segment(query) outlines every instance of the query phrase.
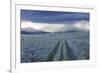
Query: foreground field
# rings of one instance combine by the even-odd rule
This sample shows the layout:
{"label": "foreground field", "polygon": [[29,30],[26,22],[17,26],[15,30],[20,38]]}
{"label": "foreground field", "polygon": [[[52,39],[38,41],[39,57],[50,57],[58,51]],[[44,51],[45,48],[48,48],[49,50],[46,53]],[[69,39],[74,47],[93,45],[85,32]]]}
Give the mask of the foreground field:
{"label": "foreground field", "polygon": [[87,32],[80,31],[82,32],[73,32],[59,33],[55,33],[39,34],[22,34],[21,37],[21,61],[22,63],[31,62],[39,62],[54,61],[61,61],[76,60],[88,60],[89,58],[89,33]]}

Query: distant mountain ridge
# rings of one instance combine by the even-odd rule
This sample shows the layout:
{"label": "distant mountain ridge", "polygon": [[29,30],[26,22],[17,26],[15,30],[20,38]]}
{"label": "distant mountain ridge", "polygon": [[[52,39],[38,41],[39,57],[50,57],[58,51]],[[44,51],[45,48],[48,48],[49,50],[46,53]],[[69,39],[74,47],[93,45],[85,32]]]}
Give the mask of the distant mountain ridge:
{"label": "distant mountain ridge", "polygon": [[26,33],[27,34],[32,33],[30,34],[34,33],[32,34],[45,33],[52,33],[65,32],[71,32],[84,31],[88,32],[89,30],[89,21],[86,21],[82,20],[84,21],[78,21],[71,23],[73,24],[68,23],[70,24],[54,24],[42,23],[38,23],[28,22],[24,22],[20,25],[22,25],[21,28],[21,33],[25,34]]}
{"label": "distant mountain ridge", "polygon": [[[21,34],[44,34],[51,33],[51,32],[47,32],[39,30],[38,30],[31,28],[22,28],[21,30]],[[77,30],[70,30],[64,31],[52,32],[54,33],[60,33],[71,32],[71,33],[76,32],[80,32],[85,30],[81,30],[79,29]]]}
{"label": "distant mountain ridge", "polygon": [[28,28],[22,28],[21,30],[21,34],[41,34],[50,33],[48,32],[42,31],[34,29],[30,27]]}

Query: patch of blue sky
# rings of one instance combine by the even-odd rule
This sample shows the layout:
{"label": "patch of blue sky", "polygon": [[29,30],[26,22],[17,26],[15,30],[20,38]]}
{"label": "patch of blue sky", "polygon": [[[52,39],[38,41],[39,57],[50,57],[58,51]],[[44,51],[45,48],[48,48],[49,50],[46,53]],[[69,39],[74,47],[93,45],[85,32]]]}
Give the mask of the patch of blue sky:
{"label": "patch of blue sky", "polygon": [[53,23],[60,24],[73,23],[74,21],[78,21],[82,20],[89,21],[90,17],[89,19],[90,14],[89,13],[79,12],[68,12],[54,11],[47,11],[33,10],[21,10],[21,21],[29,21],[39,23]]}

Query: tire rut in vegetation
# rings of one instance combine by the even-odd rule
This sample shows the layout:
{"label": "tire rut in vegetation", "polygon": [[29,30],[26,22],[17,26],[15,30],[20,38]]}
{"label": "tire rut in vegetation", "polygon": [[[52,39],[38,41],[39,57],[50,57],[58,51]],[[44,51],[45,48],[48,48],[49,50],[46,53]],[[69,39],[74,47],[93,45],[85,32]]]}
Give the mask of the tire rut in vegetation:
{"label": "tire rut in vegetation", "polygon": [[53,59],[56,53],[57,53],[58,47],[60,44],[60,42],[58,42],[54,48],[49,54],[47,57],[47,61],[53,61]]}
{"label": "tire rut in vegetation", "polygon": [[67,41],[66,40],[62,40],[58,42],[54,48],[49,54],[47,57],[47,61],[57,61],[70,60],[75,60],[76,58],[73,53],[73,51],[70,47]]}
{"label": "tire rut in vegetation", "polygon": [[73,51],[68,44],[69,43],[65,40],[66,51],[68,59],[66,60],[76,60],[78,58],[74,55]]}

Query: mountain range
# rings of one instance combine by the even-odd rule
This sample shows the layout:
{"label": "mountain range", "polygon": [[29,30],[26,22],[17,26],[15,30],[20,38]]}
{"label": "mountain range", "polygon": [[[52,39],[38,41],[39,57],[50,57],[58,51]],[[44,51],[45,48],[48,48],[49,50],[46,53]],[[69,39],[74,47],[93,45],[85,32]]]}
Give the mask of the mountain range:
{"label": "mountain range", "polygon": [[28,28],[22,28],[21,30],[21,34],[41,34],[50,33],[48,32],[42,31],[34,29],[30,27]]}

